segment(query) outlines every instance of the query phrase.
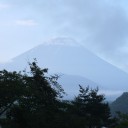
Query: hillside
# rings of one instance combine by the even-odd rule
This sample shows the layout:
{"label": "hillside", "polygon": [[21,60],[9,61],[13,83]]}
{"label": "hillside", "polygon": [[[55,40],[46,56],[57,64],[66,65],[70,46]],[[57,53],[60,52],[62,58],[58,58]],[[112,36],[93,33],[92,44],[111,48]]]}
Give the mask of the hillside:
{"label": "hillside", "polygon": [[128,113],[128,92],[125,92],[113,102],[110,104],[110,108],[111,108],[112,115],[116,115],[116,112],[120,111],[122,113]]}

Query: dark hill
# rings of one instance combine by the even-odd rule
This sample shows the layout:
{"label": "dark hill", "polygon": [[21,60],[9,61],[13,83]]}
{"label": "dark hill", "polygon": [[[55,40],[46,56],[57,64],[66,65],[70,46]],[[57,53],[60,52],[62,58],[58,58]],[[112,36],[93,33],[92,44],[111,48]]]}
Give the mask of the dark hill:
{"label": "dark hill", "polygon": [[128,113],[128,92],[124,92],[124,93],[113,102],[112,102],[110,106],[112,114],[112,115],[116,115],[116,112],[127,113]]}

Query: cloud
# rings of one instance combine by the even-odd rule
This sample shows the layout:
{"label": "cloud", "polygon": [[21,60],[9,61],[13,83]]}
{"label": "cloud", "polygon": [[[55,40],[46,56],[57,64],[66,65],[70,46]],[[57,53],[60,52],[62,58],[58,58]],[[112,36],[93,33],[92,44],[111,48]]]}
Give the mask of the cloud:
{"label": "cloud", "polygon": [[[58,9],[61,8],[60,11],[54,8],[52,14],[54,14],[54,18],[52,15],[52,22],[57,25],[53,25],[58,29],[55,30],[59,31],[59,35],[60,34],[73,37],[77,39],[78,40],[82,41],[83,45],[101,57],[115,65],[121,68],[125,68],[123,67],[128,64],[128,60],[125,58],[128,58],[128,53],[120,50],[125,47],[128,51],[128,37],[127,38],[128,32],[128,13],[122,5],[121,1],[111,0],[96,0],[98,1],[90,0],[81,0],[77,1],[75,0],[71,0],[69,1],[65,0],[65,1],[62,5],[60,4]],[[50,14],[52,12],[49,12],[49,16]]]}
{"label": "cloud", "polygon": [[[91,21],[93,21],[90,25],[89,27],[88,25],[88,30],[91,31],[89,36],[88,39],[87,39],[90,44],[95,46],[95,47],[100,49],[101,51],[108,52],[113,52],[117,50],[121,47],[125,45],[126,43],[127,36],[128,30],[128,21],[127,16],[126,16],[124,11],[120,9],[116,8],[114,9],[112,9],[108,10],[102,14],[100,14],[100,18],[97,17],[96,19],[92,18]],[[96,27],[91,27],[91,26],[95,26]],[[102,9],[101,11],[103,11]]]}
{"label": "cloud", "polygon": [[14,22],[18,25],[23,26],[35,26],[39,24],[35,21],[30,19],[28,20],[17,20]]}
{"label": "cloud", "polygon": [[[56,38],[58,36],[65,36],[73,38],[80,42],[86,47],[95,53],[99,56],[112,63],[122,68],[124,64],[128,63],[126,59],[127,56],[128,58],[128,54],[121,51],[121,49],[128,46],[128,42],[127,44],[128,38],[127,39],[128,31],[128,14],[124,6],[125,0],[120,1],[118,0],[78,0],[55,0],[51,2],[48,1],[50,0],[44,1],[45,0],[32,3],[31,4],[32,9],[34,13],[38,13],[37,18],[41,21],[40,23],[44,24],[40,28],[45,31],[45,35],[49,35],[56,34]],[[121,61],[118,60],[120,59]]]}
{"label": "cloud", "polygon": [[[9,18],[15,19],[20,19],[15,21],[16,26],[34,26],[39,25],[39,27],[36,27],[35,31],[31,31],[28,35],[34,35],[27,38],[33,37],[33,40],[30,40],[31,43],[34,40],[42,40],[53,37],[70,37],[76,40],[95,53],[106,60],[120,67],[126,67],[128,64],[127,57],[128,59],[128,36],[127,38],[128,32],[128,11],[126,6],[128,2],[125,0],[55,0],[53,1],[49,0],[45,0],[31,1],[22,0],[18,1],[13,1],[12,4],[17,5],[13,8],[11,16],[9,12]],[[7,15],[3,16],[7,18]],[[21,39],[27,39],[26,37]],[[28,31],[26,31],[26,35]],[[35,20],[32,19],[37,19]],[[17,35],[17,30],[16,33]],[[34,41],[37,42],[39,41]]]}
{"label": "cloud", "polygon": [[12,6],[8,4],[4,4],[0,3],[0,9],[6,9],[11,7]]}
{"label": "cloud", "polygon": [[[127,61],[128,55],[128,36],[127,38],[128,32],[128,20],[127,16],[128,14],[121,6],[117,6],[107,3],[109,4],[105,4],[105,2],[101,8],[97,4],[97,9],[91,11],[90,16],[92,18],[88,19],[87,17],[86,21],[88,21],[88,24],[84,25],[87,30],[88,36],[84,39],[83,43],[86,44],[84,45],[94,52],[99,56],[116,66],[124,70],[124,71],[128,71],[128,59]],[[125,52],[124,50],[125,47]]]}
{"label": "cloud", "polygon": [[117,50],[126,44],[127,35],[128,31],[128,21],[126,13],[121,6],[116,6],[111,3],[110,3],[110,0],[108,0],[109,2],[107,2],[99,0],[97,2],[92,0],[88,1],[89,0],[80,0],[80,1],[75,3],[72,7],[70,11],[71,11],[70,16],[71,20],[70,20],[72,28],[76,34],[80,37],[82,37],[86,46],[98,51],[107,53],[108,55],[108,52],[113,52]]}
{"label": "cloud", "polygon": [[100,52],[107,54],[110,52],[115,52],[127,43],[128,23],[127,13],[121,5],[118,0],[118,4],[115,0],[100,0],[94,1],[96,0],[78,0],[80,1],[74,0],[66,0],[64,1],[56,0],[50,4],[49,0],[48,2],[43,2],[42,6],[43,5],[45,5],[45,8],[39,13],[45,14],[45,20],[43,19],[45,21],[51,22],[51,25],[48,27],[54,29],[54,32],[57,31],[58,35],[62,35],[69,36],[82,40],[86,47],[91,48],[93,51]]}

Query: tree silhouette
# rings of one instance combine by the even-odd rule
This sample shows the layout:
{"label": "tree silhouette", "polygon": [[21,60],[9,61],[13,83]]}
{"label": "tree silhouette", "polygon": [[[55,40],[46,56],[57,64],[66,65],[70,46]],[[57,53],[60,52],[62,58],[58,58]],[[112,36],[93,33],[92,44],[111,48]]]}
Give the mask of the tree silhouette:
{"label": "tree silhouette", "polygon": [[62,87],[57,81],[59,75],[48,76],[48,69],[42,69],[37,65],[37,61],[35,59],[34,62],[30,63],[29,62],[30,70],[29,72],[23,71],[25,72],[9,72],[5,70],[0,71],[0,115],[6,114],[6,119],[0,119],[0,123],[2,124],[3,128],[51,128],[49,127],[56,128],[79,128],[77,127],[84,128],[99,128],[102,126],[109,126],[110,117],[110,113],[108,104],[103,100],[105,100],[104,95],[98,94],[98,89],[91,89],[88,87],[84,88],[80,85],[79,95],[72,101],[62,99],[64,93],[65,93]]}
{"label": "tree silhouette", "polygon": [[110,110],[109,109],[108,103],[105,102],[104,99],[105,101],[104,95],[98,94],[98,89],[89,89],[89,87],[86,87],[85,89],[81,86],[79,84],[80,89],[79,91],[80,93],[75,99],[73,103],[75,107],[75,110],[78,115],[84,118],[84,120],[86,123],[84,124],[90,128],[105,126],[109,125]]}
{"label": "tree silhouette", "polygon": [[23,85],[22,76],[20,72],[18,73],[14,71],[15,72],[9,72],[5,70],[2,71],[0,71],[0,116],[2,116],[5,112],[6,111],[13,105],[15,101],[19,99],[19,98],[22,94],[23,92],[23,88],[22,83]]}
{"label": "tree silhouette", "polygon": [[1,95],[0,100],[1,110],[1,114],[6,111],[7,115],[7,117],[12,123],[13,124],[9,126],[15,128],[20,128],[24,127],[25,128],[29,127],[33,128],[37,127],[50,127],[53,123],[53,119],[56,114],[56,112],[60,111],[60,109],[62,106],[61,100],[62,96],[64,93],[64,91],[57,81],[58,77],[57,75],[51,76],[46,75],[48,70],[49,69],[41,69],[41,68],[37,66],[37,62],[35,61],[31,63],[29,63],[30,67],[30,73],[26,72],[22,73],[19,74],[15,72],[11,72],[3,71],[1,73],[1,91],[0,95]]}

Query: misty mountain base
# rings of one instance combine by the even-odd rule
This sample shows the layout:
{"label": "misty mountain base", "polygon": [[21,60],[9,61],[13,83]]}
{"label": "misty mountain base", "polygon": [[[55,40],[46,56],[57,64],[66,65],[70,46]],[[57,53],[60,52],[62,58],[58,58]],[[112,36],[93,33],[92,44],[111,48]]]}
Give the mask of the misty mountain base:
{"label": "misty mountain base", "polygon": [[[118,127],[123,128],[121,123],[122,123],[123,118],[112,118],[110,112],[109,105],[105,101],[104,95],[98,94],[98,89],[91,89],[88,87],[84,88],[79,84],[79,94],[72,100],[63,100],[63,96],[65,93],[61,85],[57,81],[58,77],[57,75],[51,76],[47,75],[48,69],[42,69],[38,66],[36,61],[29,63],[30,68],[30,72],[25,71],[21,72],[12,71],[14,72],[9,72],[5,70],[0,71],[0,125],[4,128],[61,128],[101,128],[102,126],[111,128]],[[127,122],[126,125],[124,126],[128,126]],[[119,120],[121,122],[119,125]]]}

